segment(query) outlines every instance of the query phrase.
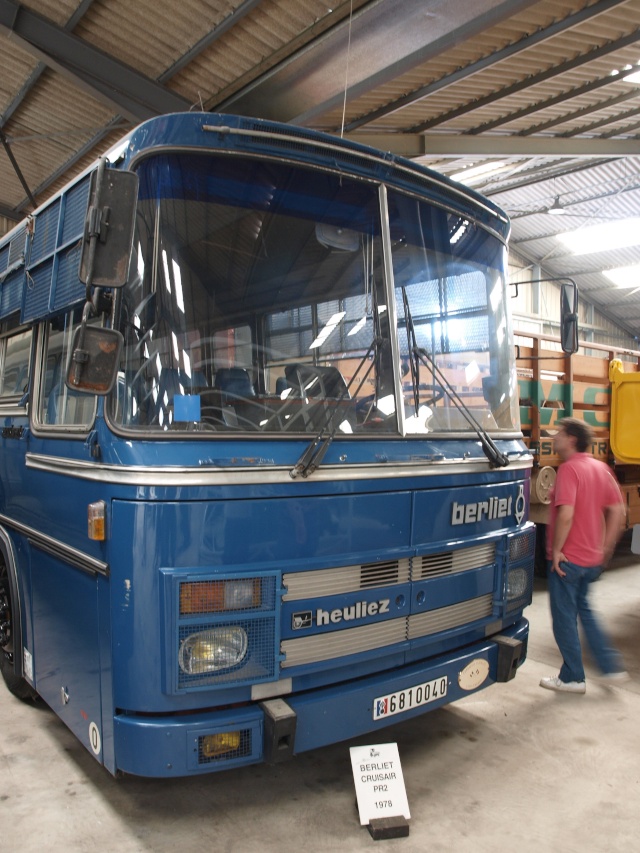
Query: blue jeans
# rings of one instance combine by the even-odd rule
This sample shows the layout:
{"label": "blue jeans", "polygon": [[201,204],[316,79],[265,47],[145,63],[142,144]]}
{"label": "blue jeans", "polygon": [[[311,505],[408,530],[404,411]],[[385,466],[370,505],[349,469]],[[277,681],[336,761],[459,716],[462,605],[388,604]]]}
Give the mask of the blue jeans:
{"label": "blue jeans", "polygon": [[559,675],[562,682],[581,682],[585,680],[580,640],[578,632],[577,620],[579,615],[588,645],[597,665],[603,673],[607,674],[624,670],[622,658],[610,641],[588,603],[588,595],[589,585],[600,577],[603,567],[584,567],[566,561],[560,564],[567,576],[561,577],[551,570],[551,561],[548,561],[548,584],[554,636],[563,658],[563,663]]}

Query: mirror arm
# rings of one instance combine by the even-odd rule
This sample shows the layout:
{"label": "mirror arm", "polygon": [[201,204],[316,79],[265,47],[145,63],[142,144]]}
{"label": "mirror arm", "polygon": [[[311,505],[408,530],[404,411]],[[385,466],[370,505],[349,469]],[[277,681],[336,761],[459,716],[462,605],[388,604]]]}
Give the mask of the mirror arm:
{"label": "mirror arm", "polygon": [[91,292],[95,263],[95,258],[98,240],[99,238],[104,242],[108,225],[107,221],[103,222],[103,212],[100,207],[101,188],[106,167],[106,158],[102,157],[98,163],[96,179],[96,190],[95,203],[91,205],[87,213],[87,234],[89,241],[86,286],[87,301],[91,301]]}
{"label": "mirror arm", "polygon": [[561,276],[555,277],[533,279],[517,282],[509,282],[509,287],[515,288],[515,295],[517,298],[518,292],[518,286],[520,285],[534,283],[557,282],[566,282],[572,285],[577,289],[576,282],[571,278],[567,276]]}
{"label": "mirror arm", "polygon": [[79,384],[83,367],[88,362],[89,358],[88,352],[85,348],[85,333],[88,320],[96,313],[94,304],[89,292],[90,285],[87,285],[87,299],[83,308],[82,318],[78,337],[77,344],[72,353],[73,370],[70,378],[72,385],[76,386]]}

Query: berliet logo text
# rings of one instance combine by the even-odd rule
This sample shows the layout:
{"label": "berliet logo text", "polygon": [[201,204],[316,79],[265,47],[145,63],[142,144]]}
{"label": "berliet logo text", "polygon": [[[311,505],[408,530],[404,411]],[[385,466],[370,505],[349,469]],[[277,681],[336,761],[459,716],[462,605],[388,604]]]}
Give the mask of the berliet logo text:
{"label": "berliet logo text", "polygon": [[524,486],[520,485],[518,495],[515,501],[515,510],[512,496],[503,498],[491,497],[484,501],[464,504],[453,502],[452,507],[451,524],[456,525],[480,522],[482,519],[490,520],[509,517],[513,513],[517,522],[521,523],[525,510]]}
{"label": "berliet logo text", "polygon": [[[315,623],[318,627],[336,624],[346,621],[353,621],[388,613],[390,601],[388,598],[377,601],[362,601],[339,609],[327,610],[319,608],[315,611]],[[297,630],[311,627],[314,622],[314,611],[304,611],[292,614],[292,629]]]}

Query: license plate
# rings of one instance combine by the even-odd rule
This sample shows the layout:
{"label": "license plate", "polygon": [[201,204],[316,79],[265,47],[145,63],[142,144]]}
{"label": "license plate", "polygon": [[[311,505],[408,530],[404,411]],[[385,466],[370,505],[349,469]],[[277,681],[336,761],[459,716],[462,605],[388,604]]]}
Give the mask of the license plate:
{"label": "license plate", "polygon": [[448,682],[447,677],[443,676],[407,689],[376,698],[373,703],[373,719],[377,720],[389,717],[396,714],[402,713],[444,697],[447,693]]}

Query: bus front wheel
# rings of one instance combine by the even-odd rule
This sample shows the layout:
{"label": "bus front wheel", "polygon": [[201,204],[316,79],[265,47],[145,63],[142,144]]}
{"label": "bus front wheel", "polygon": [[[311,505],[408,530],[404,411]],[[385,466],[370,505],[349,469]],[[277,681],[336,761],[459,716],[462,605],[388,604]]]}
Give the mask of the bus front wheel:
{"label": "bus front wheel", "polygon": [[0,557],[0,670],[7,687],[12,694],[22,700],[31,700],[37,698],[37,693],[22,676],[16,674],[15,670],[14,649],[14,621],[13,616],[14,608],[12,600],[11,586],[7,567]]}

